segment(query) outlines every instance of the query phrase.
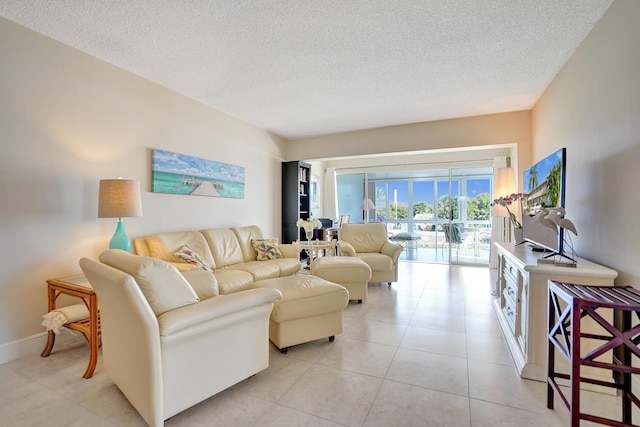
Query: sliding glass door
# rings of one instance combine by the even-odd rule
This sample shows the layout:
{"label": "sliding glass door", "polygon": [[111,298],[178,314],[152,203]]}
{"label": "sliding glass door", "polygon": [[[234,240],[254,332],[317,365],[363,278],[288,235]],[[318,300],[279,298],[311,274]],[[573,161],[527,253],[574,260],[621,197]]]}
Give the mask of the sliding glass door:
{"label": "sliding glass door", "polygon": [[[449,168],[411,171],[373,172],[338,175],[338,206],[340,215],[351,214],[351,222],[361,222],[365,221],[385,223],[389,238],[405,246],[402,259],[428,262],[488,264],[490,243],[490,194],[493,173],[492,168]],[[371,200],[376,209],[365,212],[367,199]]]}

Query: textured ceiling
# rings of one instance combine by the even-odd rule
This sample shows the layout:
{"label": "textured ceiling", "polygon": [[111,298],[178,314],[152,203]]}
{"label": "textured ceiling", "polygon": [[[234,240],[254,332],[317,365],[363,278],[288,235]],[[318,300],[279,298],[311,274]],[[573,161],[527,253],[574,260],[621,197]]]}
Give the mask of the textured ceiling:
{"label": "textured ceiling", "polygon": [[613,0],[252,0],[0,0],[0,15],[75,48],[287,138],[293,138],[408,123],[530,109]]}

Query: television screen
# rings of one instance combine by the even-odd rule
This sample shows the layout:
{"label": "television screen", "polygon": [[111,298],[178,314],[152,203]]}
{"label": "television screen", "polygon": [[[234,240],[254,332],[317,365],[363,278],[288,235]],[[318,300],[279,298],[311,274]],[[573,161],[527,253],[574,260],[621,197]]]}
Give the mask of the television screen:
{"label": "television screen", "polygon": [[566,148],[563,148],[538,162],[524,171],[524,178],[523,239],[542,249],[549,250],[562,254],[562,229],[557,233],[533,218],[543,208],[551,209],[564,206],[566,166]]}

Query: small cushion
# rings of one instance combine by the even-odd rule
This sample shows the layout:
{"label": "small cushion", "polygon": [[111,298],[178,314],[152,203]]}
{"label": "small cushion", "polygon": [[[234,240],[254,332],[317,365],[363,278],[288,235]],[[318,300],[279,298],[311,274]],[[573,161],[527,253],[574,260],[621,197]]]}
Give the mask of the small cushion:
{"label": "small cushion", "polygon": [[[183,246],[187,245],[193,250],[197,252],[203,261],[212,266],[217,267],[209,246],[203,234],[197,231],[185,231],[181,232],[165,232],[149,235],[144,238],[148,248],[148,256],[161,259],[170,262],[175,261],[174,253]],[[140,255],[146,255],[141,252]]]}
{"label": "small cushion", "polygon": [[197,266],[199,269],[211,272],[212,273],[214,272],[214,268],[210,265],[203,261],[201,257],[187,245],[184,245],[181,249],[173,254],[176,259],[183,262],[193,265]]}
{"label": "small cushion", "polygon": [[281,252],[278,248],[278,238],[272,238],[270,239],[254,239],[251,241],[253,246],[257,253],[257,261],[263,261],[284,258]]}
{"label": "small cushion", "polygon": [[99,256],[100,261],[133,276],[156,316],[179,307],[196,303],[200,300],[194,290],[176,268],[165,261],[159,259],[134,255],[121,250],[107,250]]}

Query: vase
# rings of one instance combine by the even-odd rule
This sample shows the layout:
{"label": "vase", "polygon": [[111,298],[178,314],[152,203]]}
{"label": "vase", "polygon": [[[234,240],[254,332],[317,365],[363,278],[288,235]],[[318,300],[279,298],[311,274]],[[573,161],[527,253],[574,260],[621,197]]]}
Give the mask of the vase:
{"label": "vase", "polygon": [[523,229],[521,228],[514,228],[514,239],[516,244],[519,244],[523,242]]}
{"label": "vase", "polygon": [[313,230],[305,230],[307,241],[311,241],[313,237]]}

